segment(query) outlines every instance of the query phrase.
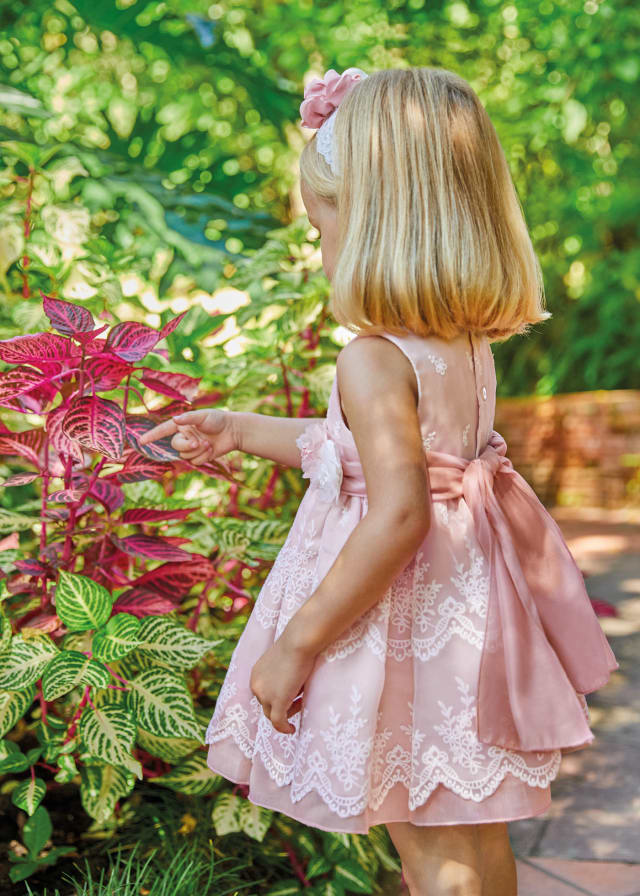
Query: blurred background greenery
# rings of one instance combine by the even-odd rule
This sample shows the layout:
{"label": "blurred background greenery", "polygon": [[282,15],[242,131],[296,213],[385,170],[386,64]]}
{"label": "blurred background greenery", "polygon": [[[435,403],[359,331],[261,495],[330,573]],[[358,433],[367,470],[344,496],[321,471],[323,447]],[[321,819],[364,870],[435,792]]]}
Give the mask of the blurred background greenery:
{"label": "blurred background greenery", "polygon": [[[431,0],[353,0],[349,3],[170,0],[0,0],[0,340],[49,328],[39,291],[86,305],[105,324],[134,319],[157,327],[184,310],[190,311],[150,363],[203,379],[197,403],[292,416],[322,414],[334,374],[336,353],[351,335],[327,317],[328,284],[299,193],[298,155],[312,132],[300,127],[299,108],[308,79],[329,69],[429,66],[456,70],[474,86],[498,130],[542,267],[551,319],[528,335],[493,344],[499,396],[542,395],[596,389],[640,389],[640,243],[638,226],[639,160],[640,7],[629,0]],[[62,842],[116,835],[135,819],[130,842],[164,843],[162,868],[186,833],[204,849],[215,831],[226,836],[216,855],[237,858],[242,866],[217,891],[339,896],[347,892],[380,892],[385,871],[397,882],[399,867],[382,825],[361,839],[312,830],[277,813],[266,837],[227,824],[206,794],[200,749],[197,771],[182,775],[174,802],[150,782],[140,783],[115,815],[87,830],[79,800],[52,786],[46,798]],[[233,461],[244,487],[194,472],[130,484],[128,500],[159,506],[170,496],[199,505],[197,518],[171,528],[224,572],[205,596],[191,593],[180,602],[179,617],[205,637],[223,635],[224,643],[190,681],[202,722],[207,721],[248,610],[288,530],[305,486],[298,472],[245,454]],[[37,513],[42,494],[37,482],[2,490],[2,510]],[[0,569],[13,573],[15,558],[37,553],[37,522],[0,559]],[[203,892],[196,870],[211,865],[206,857],[185,859],[190,884],[179,892]],[[2,417],[14,430],[43,425],[39,416],[7,410]],[[36,705],[10,734],[24,742],[39,725]],[[23,459],[2,458],[0,476],[8,476]],[[36,880],[58,886],[58,867]],[[126,893],[152,892],[128,878]],[[232,799],[244,790],[216,781]],[[153,892],[178,892],[173,884],[159,885]],[[5,800],[17,780],[2,782]],[[2,865],[0,886],[10,883]]]}
{"label": "blurred background greenery", "polygon": [[[637,207],[640,179],[637,100],[640,71],[640,8],[630,0],[546,0],[516,4],[502,0],[321,3],[227,2],[132,0],[15,0],[0,7],[0,149],[0,278],[6,297],[3,337],[42,327],[40,305],[30,301],[40,288],[120,317],[154,320],[164,311],[193,307],[190,347],[221,323],[215,315],[249,301],[244,320],[269,302],[294,304],[308,279],[294,278],[279,296],[269,295],[265,277],[301,258],[314,274],[320,267],[299,195],[297,155],[311,132],[300,127],[299,108],[305,83],[312,75],[356,65],[368,71],[395,66],[439,66],[457,71],[476,88],[500,135],[544,272],[547,305],[554,317],[528,336],[494,345],[500,395],[541,394],[581,390],[640,387],[640,256]],[[312,278],[316,311],[328,288],[321,272]],[[226,318],[219,344],[237,333],[238,319]],[[244,264],[248,277],[236,282],[231,276]],[[244,296],[224,291],[232,283]],[[227,350],[242,353],[241,340]]]}

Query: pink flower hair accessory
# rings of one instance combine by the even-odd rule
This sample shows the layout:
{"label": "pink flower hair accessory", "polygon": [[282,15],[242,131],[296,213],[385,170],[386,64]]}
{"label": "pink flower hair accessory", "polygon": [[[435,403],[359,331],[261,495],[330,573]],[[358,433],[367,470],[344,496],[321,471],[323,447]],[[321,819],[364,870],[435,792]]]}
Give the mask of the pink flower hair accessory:
{"label": "pink flower hair accessory", "polygon": [[349,67],[341,74],[332,69],[328,70],[322,79],[314,77],[305,88],[303,101],[300,106],[301,123],[303,127],[316,128],[318,132],[316,138],[318,152],[322,153],[334,174],[338,173],[333,142],[333,127],[335,120],[334,112],[351,89],[368,76],[363,70],[355,67]]}

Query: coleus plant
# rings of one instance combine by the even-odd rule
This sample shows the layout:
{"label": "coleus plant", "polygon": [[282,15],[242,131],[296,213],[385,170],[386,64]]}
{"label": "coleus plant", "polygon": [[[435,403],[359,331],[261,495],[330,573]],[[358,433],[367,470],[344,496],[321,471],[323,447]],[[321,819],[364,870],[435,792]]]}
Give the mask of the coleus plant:
{"label": "coleus plant", "polygon": [[[200,637],[193,629],[203,600],[216,575],[216,557],[190,551],[188,538],[160,534],[163,523],[186,520],[196,509],[169,498],[161,507],[125,506],[125,486],[147,480],[163,481],[194,466],[180,459],[167,438],[142,447],[138,437],[166,417],[191,407],[198,394],[199,378],[145,367],[141,362],[178,325],[184,314],[172,319],[159,330],[134,321],[98,326],[89,311],[80,305],[43,295],[44,309],[53,330],[0,340],[0,359],[7,367],[0,375],[0,406],[41,420],[39,427],[12,430],[0,422],[0,454],[29,467],[6,478],[4,488],[39,482],[38,517],[31,516],[36,501],[16,512],[0,508],[0,562],[12,569],[0,568],[0,737],[0,774],[30,772],[13,790],[13,802],[34,817],[49,786],[79,779],[84,809],[100,823],[110,818],[119,800],[131,791],[137,779],[152,778],[186,792],[211,793],[220,782],[207,769],[202,745],[207,718],[194,704],[185,675],[220,641]],[[39,743],[25,754],[7,735],[29,712],[35,699],[41,712],[29,724]],[[271,814],[247,801],[247,832],[263,837]],[[197,587],[203,588],[192,626],[182,624],[177,612],[184,597]],[[196,469],[234,482],[231,471],[220,461]],[[30,556],[20,549],[19,533],[40,533]],[[15,881],[36,868],[29,854],[12,869]],[[149,410],[147,389],[170,401]],[[36,767],[55,773],[54,781],[39,778]],[[134,399],[138,412],[129,411]]]}

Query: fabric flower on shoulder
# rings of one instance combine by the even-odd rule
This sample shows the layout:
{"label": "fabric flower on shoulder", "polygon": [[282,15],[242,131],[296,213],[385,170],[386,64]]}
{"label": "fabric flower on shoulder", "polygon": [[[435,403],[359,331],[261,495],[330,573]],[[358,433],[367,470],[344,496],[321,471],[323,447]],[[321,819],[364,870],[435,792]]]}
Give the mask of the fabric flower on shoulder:
{"label": "fabric flower on shoulder", "polygon": [[328,502],[336,501],[340,492],[343,476],[343,469],[337,447],[334,441],[328,437],[326,419],[309,424],[295,441],[301,452],[301,466],[303,473],[303,478],[309,478],[311,486],[318,490],[321,497]]}

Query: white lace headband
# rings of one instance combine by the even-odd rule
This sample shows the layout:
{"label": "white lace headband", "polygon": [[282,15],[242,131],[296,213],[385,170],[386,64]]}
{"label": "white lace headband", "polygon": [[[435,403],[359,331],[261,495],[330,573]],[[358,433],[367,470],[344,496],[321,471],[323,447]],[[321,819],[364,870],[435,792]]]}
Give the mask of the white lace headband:
{"label": "white lace headband", "polygon": [[305,98],[300,107],[302,127],[317,128],[316,141],[317,151],[324,157],[334,174],[339,174],[333,134],[335,121],[335,112],[343,98],[358,83],[368,76],[362,69],[352,67],[347,69],[340,75],[333,68],[327,71],[323,79],[313,78],[304,91]]}

